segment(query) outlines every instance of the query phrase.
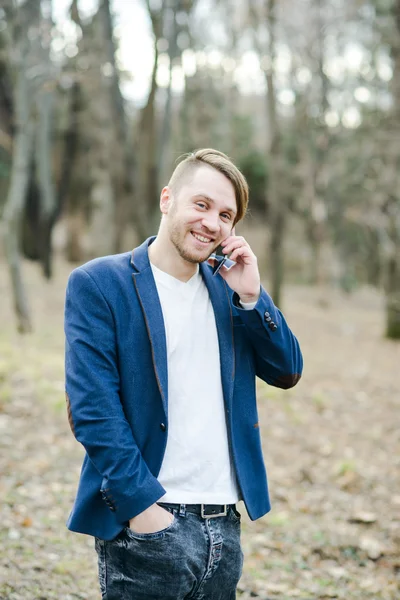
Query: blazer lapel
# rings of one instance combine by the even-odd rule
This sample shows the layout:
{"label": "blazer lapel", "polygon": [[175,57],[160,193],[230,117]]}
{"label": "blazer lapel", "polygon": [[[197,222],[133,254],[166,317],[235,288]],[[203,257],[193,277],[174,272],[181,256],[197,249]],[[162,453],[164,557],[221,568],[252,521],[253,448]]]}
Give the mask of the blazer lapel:
{"label": "blazer lapel", "polygon": [[151,346],[155,373],[164,408],[165,414],[168,415],[168,382],[167,359],[167,351],[165,329],[162,311],[160,302],[148,255],[148,246],[156,238],[150,238],[132,252],[131,264],[137,270],[132,275],[133,280],[142,309]]}
{"label": "blazer lapel", "polygon": [[201,263],[200,266],[201,273],[206,284],[214,311],[219,343],[221,370],[221,377],[225,401],[228,407],[231,403],[233,391],[235,372],[235,363],[233,337],[233,322],[231,300],[227,285],[219,276],[213,277],[212,272],[207,263]]}
{"label": "blazer lapel", "polygon": [[[148,255],[148,246],[156,237],[151,237],[132,252],[131,263],[135,271],[132,275],[133,280],[142,309],[151,345],[155,372],[166,416],[168,412],[168,385],[167,352],[165,329],[161,306]],[[235,363],[233,337],[233,323],[230,293],[226,284],[220,277],[213,277],[212,272],[207,263],[200,263],[200,271],[207,288],[214,311],[219,344],[222,384],[226,405],[230,406],[233,392],[235,372]]]}

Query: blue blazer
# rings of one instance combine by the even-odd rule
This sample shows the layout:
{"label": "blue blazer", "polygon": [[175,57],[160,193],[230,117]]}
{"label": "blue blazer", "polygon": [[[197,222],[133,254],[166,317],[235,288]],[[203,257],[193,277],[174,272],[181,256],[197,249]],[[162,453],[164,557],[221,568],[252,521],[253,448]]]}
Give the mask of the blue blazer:
{"label": "blue blazer", "polygon": [[[73,433],[86,450],[76,497],[67,525],[70,530],[109,540],[115,537],[129,520],[160,499],[166,491],[157,480],[166,446],[168,431],[168,394],[166,338],[161,307],[148,256],[148,246],[155,238],[150,238],[132,252],[95,259],[73,271],[68,281],[65,312],[66,354],[66,393],[69,422]],[[263,288],[255,309],[246,311],[239,307],[239,299],[220,276],[213,276],[211,267],[205,262],[200,265],[200,272],[208,289],[215,315],[220,350],[221,374],[230,446],[239,488],[250,518],[255,520],[270,510],[267,480],[262,454],[256,402],[255,376],[274,386],[288,389],[296,384],[302,373],[302,358],[298,343],[282,315]]]}

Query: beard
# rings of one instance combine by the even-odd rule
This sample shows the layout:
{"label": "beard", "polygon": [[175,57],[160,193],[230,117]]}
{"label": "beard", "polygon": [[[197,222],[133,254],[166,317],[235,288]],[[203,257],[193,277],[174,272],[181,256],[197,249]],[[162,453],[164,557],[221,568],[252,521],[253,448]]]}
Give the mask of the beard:
{"label": "beard", "polygon": [[189,263],[198,264],[207,260],[219,245],[217,245],[210,250],[198,251],[185,247],[184,238],[184,232],[190,236],[191,235],[190,231],[185,232],[184,228],[179,222],[175,222],[169,227],[170,239],[180,256]]}

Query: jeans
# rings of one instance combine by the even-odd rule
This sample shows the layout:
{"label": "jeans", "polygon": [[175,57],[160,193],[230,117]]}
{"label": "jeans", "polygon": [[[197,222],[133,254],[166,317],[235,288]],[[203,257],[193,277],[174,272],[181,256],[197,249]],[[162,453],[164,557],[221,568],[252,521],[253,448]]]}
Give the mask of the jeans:
{"label": "jeans", "polygon": [[102,596],[102,600],[234,600],[236,596],[236,588],[242,572],[243,556],[240,544],[240,516],[236,509],[229,507],[227,516],[204,519],[199,515],[185,511],[182,504],[180,511],[171,508],[167,509],[174,514],[174,520],[165,530],[148,534],[138,534],[126,526],[111,542],[95,538],[95,547],[98,555],[99,579]]}

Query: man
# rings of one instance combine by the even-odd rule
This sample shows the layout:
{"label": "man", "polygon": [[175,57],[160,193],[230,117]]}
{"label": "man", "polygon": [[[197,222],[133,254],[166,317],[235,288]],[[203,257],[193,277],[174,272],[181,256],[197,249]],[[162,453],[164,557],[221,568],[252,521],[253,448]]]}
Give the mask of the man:
{"label": "man", "polygon": [[[234,232],[234,227],[246,212],[249,191],[243,175],[223,153],[208,148],[191,153],[177,167],[160,197],[161,222],[157,238],[151,238],[130,253],[96,259],[75,270],[69,278],[66,302],[66,386],[69,420],[73,433],[86,449],[76,501],[67,524],[71,530],[95,536],[99,563],[99,577],[103,600],[179,600],[190,599],[229,600],[236,597],[235,589],[241,574],[240,517],[234,504],[242,498],[251,519],[257,519],[270,510],[266,475],[262,457],[255,393],[255,375],[274,386],[288,388],[296,384],[303,368],[300,347],[281,313],[261,286],[257,260],[248,243]],[[219,244],[232,262],[213,275],[219,261],[211,256]]]}

